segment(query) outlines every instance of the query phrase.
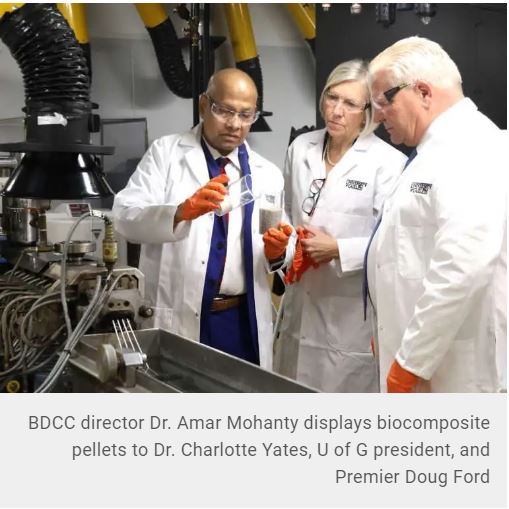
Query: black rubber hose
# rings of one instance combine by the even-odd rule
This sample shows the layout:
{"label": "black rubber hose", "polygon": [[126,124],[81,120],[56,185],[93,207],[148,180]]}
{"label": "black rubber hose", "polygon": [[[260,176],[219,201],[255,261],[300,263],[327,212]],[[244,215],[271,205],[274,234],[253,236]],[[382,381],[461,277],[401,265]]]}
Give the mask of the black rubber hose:
{"label": "black rubber hose", "polygon": [[191,74],[185,65],[179,41],[175,29],[171,20],[168,17],[164,22],[152,28],[146,27],[151,38],[163,79],[170,90],[179,97],[188,98],[192,98]]}
{"label": "black rubber hose", "polygon": [[91,108],[90,97],[89,71],[85,55],[68,23],[54,4],[24,4],[21,8],[6,14],[0,19],[0,38],[10,50],[21,70],[25,88],[25,108],[27,115],[44,112],[56,112],[75,114],[89,113]]}
{"label": "black rubber hose", "polygon": [[86,42],[88,43],[80,43],[80,47],[82,48],[84,54],[88,69],[89,75],[89,84],[93,83],[92,82],[92,74],[91,53],[91,48],[90,43]]}

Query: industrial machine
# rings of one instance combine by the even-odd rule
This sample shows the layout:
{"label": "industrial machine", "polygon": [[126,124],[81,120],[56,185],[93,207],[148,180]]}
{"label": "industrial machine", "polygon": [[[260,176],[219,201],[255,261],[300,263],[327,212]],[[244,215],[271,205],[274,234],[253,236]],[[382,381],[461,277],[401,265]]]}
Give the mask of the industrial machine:
{"label": "industrial machine", "polygon": [[[6,222],[5,229],[8,240],[3,242],[2,254],[5,259],[4,267],[12,267],[0,277],[0,316],[2,345],[0,349],[0,388],[13,392],[19,390],[44,392],[53,389],[76,345],[86,332],[110,331],[118,323],[129,323],[131,327],[142,326],[143,318],[150,317],[150,309],[143,303],[144,289],[144,278],[138,269],[130,267],[116,268],[116,244],[111,220],[101,212],[89,211],[76,220],[75,225],[89,215],[95,216],[105,222],[105,233],[103,243],[103,255],[101,260],[91,257],[96,248],[95,243],[88,240],[70,240],[73,232],[72,227],[65,241],[51,245],[44,242],[43,230],[36,227],[34,236],[19,233],[11,227],[14,221],[23,218],[22,223],[32,229],[34,215],[40,221],[39,209],[28,207],[20,207],[15,217],[9,210],[10,220]],[[14,242],[13,238],[19,238],[24,243]],[[40,204],[31,202],[31,206]]]}

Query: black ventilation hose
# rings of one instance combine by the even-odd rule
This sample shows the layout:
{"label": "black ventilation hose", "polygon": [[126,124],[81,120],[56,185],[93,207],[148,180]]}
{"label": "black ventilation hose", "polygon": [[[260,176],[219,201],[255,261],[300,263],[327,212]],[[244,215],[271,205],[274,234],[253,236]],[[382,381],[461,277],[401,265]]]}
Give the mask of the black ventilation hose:
{"label": "black ventilation hose", "polygon": [[192,98],[191,75],[184,62],[180,45],[175,29],[171,20],[168,17],[165,21],[154,27],[146,27],[151,38],[161,72],[164,80],[169,89],[175,94],[182,98]]}
{"label": "black ventilation hose", "polygon": [[87,64],[89,76],[89,83],[91,86],[92,80],[92,75],[91,54],[91,48],[90,43],[86,42],[88,43],[79,43],[81,48],[82,48],[85,58]]}
{"label": "black ventilation hose", "polygon": [[257,108],[262,114],[252,126],[251,131],[256,132],[266,132],[271,130],[264,118],[263,103],[263,82],[262,71],[259,56],[258,56],[236,63],[236,67],[249,75],[253,80],[257,88],[258,94],[258,101]]}
{"label": "black ventilation hose", "polygon": [[4,15],[0,21],[0,39],[7,45],[20,68],[24,80],[26,113],[50,111],[77,113],[87,113],[91,110],[89,88],[89,72],[84,53],[76,39],[73,31],[55,4],[25,4],[20,8]]}
{"label": "black ventilation hose", "polygon": [[[98,117],[90,112],[95,106],[90,100],[89,70],[85,54],[68,22],[54,4],[27,4],[13,11],[5,13],[0,19],[0,40],[5,43],[20,68],[23,77],[25,96],[25,116],[26,142],[0,144],[0,150],[19,152],[50,151],[103,154],[113,154],[113,147],[94,146],[90,144],[90,132],[97,131]],[[58,117],[63,116],[66,121],[49,123],[47,117]]]}
{"label": "black ventilation hose", "polygon": [[[54,146],[63,151],[81,151],[83,145],[90,145],[90,133],[93,128],[93,116],[90,112],[94,106],[90,100],[90,77],[86,54],[76,38],[74,32],[55,4],[27,4],[14,11],[4,14],[0,20],[0,38],[6,45],[21,69],[25,90],[25,106],[26,146],[10,147],[10,150],[21,151],[46,150],[48,146]],[[40,125],[40,116],[59,114],[65,117],[67,125]],[[97,153],[112,153],[111,149],[94,148],[90,147],[90,151]]]}

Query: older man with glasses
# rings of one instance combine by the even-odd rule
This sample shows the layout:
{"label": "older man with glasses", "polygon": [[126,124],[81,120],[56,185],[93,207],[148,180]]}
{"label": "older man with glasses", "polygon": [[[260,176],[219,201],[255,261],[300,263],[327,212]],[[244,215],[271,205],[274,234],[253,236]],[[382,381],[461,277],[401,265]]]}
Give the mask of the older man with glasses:
{"label": "older man with glasses", "polygon": [[504,373],[497,373],[496,351],[504,352],[499,365],[505,370],[506,340],[505,294],[506,282],[506,181],[507,164],[501,131],[463,94],[461,75],[456,65],[439,44],[423,38],[411,37],[397,42],[378,55],[370,64],[371,91],[376,120],[383,123],[393,142],[416,148],[397,185],[386,198],[381,216],[366,255],[366,296],[377,313],[376,350],[380,365],[380,385],[384,392],[494,392],[505,386]]}
{"label": "older man with glasses", "polygon": [[[248,75],[237,69],[225,69],[214,74],[200,100],[201,123],[191,131],[182,134],[166,136],[154,141],[124,190],[117,194],[114,205],[115,225],[119,232],[132,242],[143,243],[139,268],[145,273],[147,297],[154,309],[154,326],[166,329],[267,368],[272,367],[272,314],[270,289],[267,282],[267,266],[262,238],[258,233],[258,211],[256,202],[235,209],[221,217],[214,214],[227,192],[226,184],[250,173],[254,191],[281,192],[283,188],[283,176],[277,167],[250,149],[245,140],[251,126],[258,119],[256,86]],[[268,253],[275,258],[286,252],[283,246]]]}

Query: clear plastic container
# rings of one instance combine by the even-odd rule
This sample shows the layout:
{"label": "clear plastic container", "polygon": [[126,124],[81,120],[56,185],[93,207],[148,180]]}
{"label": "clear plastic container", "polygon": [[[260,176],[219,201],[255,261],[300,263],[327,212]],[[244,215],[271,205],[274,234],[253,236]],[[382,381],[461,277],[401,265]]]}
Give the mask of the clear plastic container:
{"label": "clear plastic container", "polygon": [[270,228],[275,227],[281,222],[284,197],[284,191],[274,192],[263,192],[260,197],[259,206],[259,233],[262,234]]}
{"label": "clear plastic container", "polygon": [[214,211],[217,216],[222,216],[228,213],[232,210],[238,207],[243,206],[257,199],[252,190],[252,182],[251,175],[246,175],[241,178],[229,184],[227,188],[228,193],[219,204],[220,208]]}

